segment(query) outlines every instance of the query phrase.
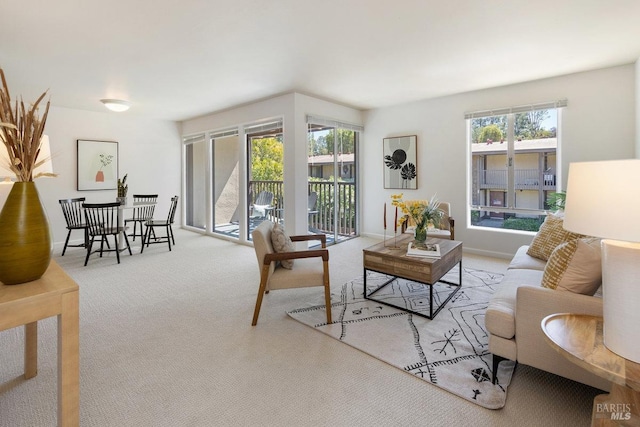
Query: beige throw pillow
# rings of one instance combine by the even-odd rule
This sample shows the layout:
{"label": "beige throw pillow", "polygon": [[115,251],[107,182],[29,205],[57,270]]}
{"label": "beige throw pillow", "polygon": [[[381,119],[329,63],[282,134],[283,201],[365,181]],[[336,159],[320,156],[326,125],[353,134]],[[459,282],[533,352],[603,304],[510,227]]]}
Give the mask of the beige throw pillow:
{"label": "beige throw pillow", "polygon": [[579,234],[568,231],[563,228],[563,217],[553,214],[548,214],[528,249],[527,254],[533,257],[547,261],[555,248],[562,243],[567,241],[584,237],[584,235]]}
{"label": "beige throw pillow", "polygon": [[[271,237],[272,245],[275,251],[279,253],[282,252],[291,252],[295,250],[294,245],[290,238],[285,232],[284,228],[279,223],[275,223],[273,227],[271,233]],[[294,264],[293,260],[282,260],[280,263],[283,268],[292,269]]]}
{"label": "beige throw pillow", "polygon": [[545,268],[541,285],[548,288],[568,291],[593,296],[602,283],[601,256],[600,239],[594,238],[586,238],[582,239],[576,239],[560,244],[552,253]]}

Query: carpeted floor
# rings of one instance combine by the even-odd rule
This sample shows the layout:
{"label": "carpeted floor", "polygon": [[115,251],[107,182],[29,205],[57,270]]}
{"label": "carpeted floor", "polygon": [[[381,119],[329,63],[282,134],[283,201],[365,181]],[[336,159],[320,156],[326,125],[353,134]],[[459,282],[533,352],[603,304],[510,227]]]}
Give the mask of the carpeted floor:
{"label": "carpeted floor", "polygon": [[[260,276],[253,248],[176,229],[176,245],[171,253],[162,245],[154,245],[140,254],[138,240],[134,245],[134,256],[124,255],[119,266],[113,257],[92,258],[86,268],[82,249],[70,249],[62,259],[58,247],[54,258],[80,284],[80,415],[82,427],[131,426],[409,426],[589,426],[592,401],[598,390],[522,365],[515,369],[504,409],[488,410],[422,381],[323,334],[314,333],[285,313],[318,296],[319,287],[272,292],[265,297],[257,327],[250,326]],[[56,424],[56,320],[52,317],[39,323],[39,375],[31,380],[23,380],[23,328],[0,331],[0,427],[49,427]],[[330,248],[331,280],[334,293],[349,280],[362,274],[362,249],[378,241],[370,238],[357,238]],[[465,254],[463,266],[501,273],[505,261]]]}
{"label": "carpeted floor", "polygon": [[[454,294],[457,287],[441,283],[434,284],[433,297],[435,307],[442,305],[450,294],[451,299],[433,320],[380,303],[384,302],[412,307],[413,311],[429,314],[429,287],[408,280],[396,279],[382,288],[376,295],[379,302],[365,299],[363,295],[364,280],[361,276],[344,284],[340,293],[332,294],[333,323],[326,324],[325,306],[322,301],[287,312],[291,317],[342,342],[430,383],[486,408],[498,409],[504,406],[515,362],[500,363],[496,384],[492,383],[492,357],[488,350],[488,335],[484,325],[484,314],[489,301],[503,275],[463,267],[462,281],[463,286]],[[389,276],[373,272],[367,272],[367,287],[369,293],[389,281]],[[442,279],[452,283],[459,283],[457,266]]]}

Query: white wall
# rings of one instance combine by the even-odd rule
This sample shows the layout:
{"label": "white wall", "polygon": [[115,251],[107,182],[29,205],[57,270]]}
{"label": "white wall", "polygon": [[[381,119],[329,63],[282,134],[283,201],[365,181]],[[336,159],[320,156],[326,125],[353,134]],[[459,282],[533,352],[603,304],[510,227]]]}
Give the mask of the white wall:
{"label": "white wall", "polygon": [[[311,114],[357,124],[362,123],[362,112],[358,110],[298,93],[291,93],[186,121],[182,123],[184,135],[244,125],[271,118],[283,118],[284,128],[284,185],[285,211],[284,219],[287,232],[291,234],[303,234],[307,231],[307,132],[306,115]],[[241,161],[240,180],[240,188],[246,188],[246,166]],[[239,138],[241,158],[246,158],[246,150],[244,138]],[[247,212],[246,200],[242,198],[239,208],[241,212]],[[241,224],[240,236],[246,236],[246,225],[243,220]]]}
{"label": "white wall", "polygon": [[[179,125],[175,122],[146,119],[125,113],[101,113],[56,107],[51,107],[44,132],[49,136],[52,152],[54,172],[59,175],[54,178],[40,178],[36,180],[36,185],[48,215],[55,245],[62,245],[66,236],[66,224],[58,202],[59,199],[86,197],[88,202],[105,202],[114,201],[117,194],[116,190],[102,191],[76,191],[77,139],[85,139],[117,141],[119,150],[119,173],[121,177],[128,173],[129,197],[135,193],[159,194],[159,202],[156,208],[156,216],[162,217],[167,215],[171,196],[180,195],[180,136]],[[3,206],[11,187],[7,185],[0,185],[0,206]],[[71,238],[78,241],[82,239],[81,233],[74,232]],[[61,250],[61,246],[56,246],[55,251]],[[178,215],[175,223],[181,223]]]}
{"label": "white wall", "polygon": [[635,86],[636,73],[634,64],[621,66],[445,97],[367,111],[365,118],[365,131],[360,153],[361,211],[361,234],[383,236],[383,204],[390,201],[390,195],[399,191],[383,189],[382,174],[382,140],[386,137],[414,134],[418,136],[418,190],[405,190],[406,198],[428,198],[436,192],[439,200],[452,202],[452,213],[456,221],[456,239],[464,241],[464,247],[476,252],[507,256],[514,253],[520,245],[530,243],[533,234],[496,232],[467,228],[467,150],[465,112],[551,101],[566,98],[569,104],[562,112],[561,146],[559,158],[564,172],[560,182],[561,188],[566,188],[566,177],[569,162],[630,158],[635,156],[636,137]]}
{"label": "white wall", "polygon": [[635,64],[635,97],[636,101],[635,108],[636,137],[635,156],[636,158],[640,158],[640,59],[638,59]]}

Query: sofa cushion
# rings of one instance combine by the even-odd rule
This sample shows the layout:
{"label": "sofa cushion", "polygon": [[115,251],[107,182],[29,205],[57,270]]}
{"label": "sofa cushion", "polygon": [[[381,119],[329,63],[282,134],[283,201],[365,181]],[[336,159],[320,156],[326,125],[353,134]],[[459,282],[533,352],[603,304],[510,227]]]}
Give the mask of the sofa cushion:
{"label": "sofa cushion", "polygon": [[546,264],[546,262],[538,258],[533,257],[527,254],[528,246],[521,246],[517,251],[510,263],[508,267],[510,269],[530,269],[544,271]]}
{"label": "sofa cushion", "polygon": [[543,274],[543,270],[523,269],[509,269],[506,273],[488,305],[485,318],[485,325],[490,333],[508,339],[515,337],[515,313],[517,289],[522,286],[531,286],[540,287]]}
{"label": "sofa cushion", "polygon": [[586,236],[568,231],[563,228],[563,217],[555,214],[548,214],[528,249],[527,254],[534,257],[547,261],[555,248],[562,243],[570,240],[582,238]]}
{"label": "sofa cushion", "polygon": [[[276,252],[292,252],[295,248],[289,236],[285,232],[284,228],[279,223],[275,223],[271,231],[271,239],[273,247]],[[293,260],[281,260],[280,262],[281,266],[288,269],[292,269],[294,264]]]}
{"label": "sofa cushion", "polygon": [[583,239],[575,239],[561,244],[553,251],[546,266],[542,280],[542,286],[552,289],[564,290],[592,296],[601,284],[602,278],[600,238],[585,238]]}

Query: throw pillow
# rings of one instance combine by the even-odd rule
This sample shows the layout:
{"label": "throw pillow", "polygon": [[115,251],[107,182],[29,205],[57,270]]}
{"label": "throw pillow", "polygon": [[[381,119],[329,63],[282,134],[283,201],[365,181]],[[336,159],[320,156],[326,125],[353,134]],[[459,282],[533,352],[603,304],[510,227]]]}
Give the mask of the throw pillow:
{"label": "throw pillow", "polygon": [[560,244],[552,253],[545,268],[542,280],[542,286],[548,288],[568,291],[593,296],[601,284],[602,280],[601,257],[600,239],[594,238],[585,238],[583,239],[576,239]]}
{"label": "throw pillow", "polygon": [[[275,251],[279,253],[282,252],[291,252],[295,250],[294,245],[290,238],[285,232],[284,228],[279,223],[275,223],[272,229],[271,233],[271,237],[272,245]],[[294,264],[293,260],[282,260],[280,263],[283,268],[292,269]]]}
{"label": "throw pillow", "polygon": [[568,231],[563,228],[563,217],[552,214],[548,214],[528,249],[527,254],[533,257],[547,261],[555,248],[562,243],[567,241],[581,238],[586,236]]}

